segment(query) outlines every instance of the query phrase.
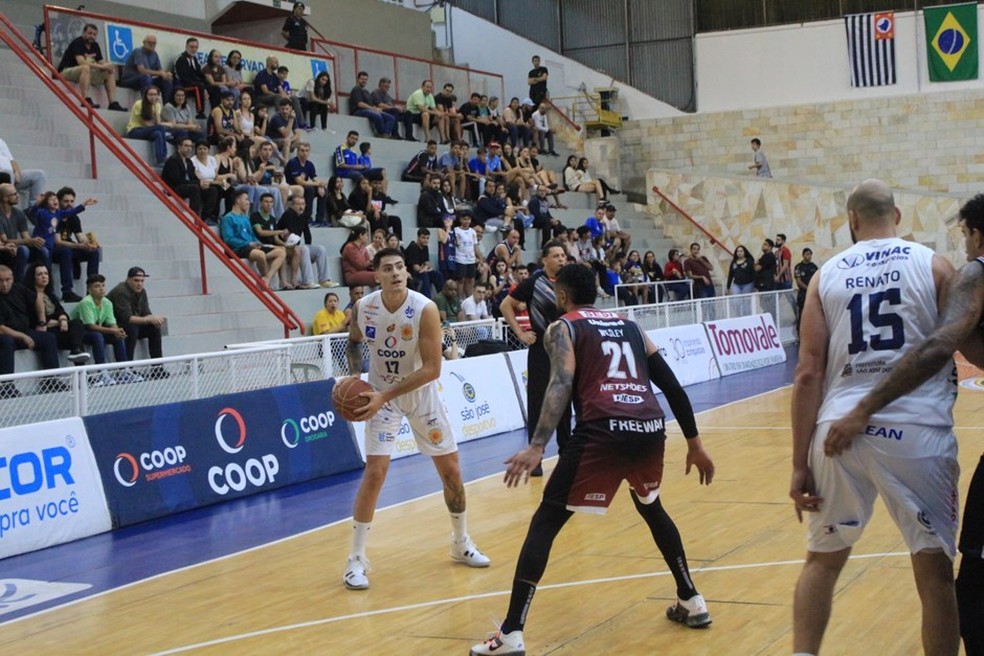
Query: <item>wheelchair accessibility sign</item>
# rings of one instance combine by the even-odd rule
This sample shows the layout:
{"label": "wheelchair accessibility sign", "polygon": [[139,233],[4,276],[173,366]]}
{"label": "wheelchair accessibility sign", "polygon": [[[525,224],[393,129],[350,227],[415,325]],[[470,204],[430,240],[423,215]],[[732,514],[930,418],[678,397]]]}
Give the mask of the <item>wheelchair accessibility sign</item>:
{"label": "wheelchair accessibility sign", "polygon": [[132,28],[124,26],[106,23],[106,51],[109,59],[112,63],[121,65],[125,64],[126,60],[133,48],[133,39]]}

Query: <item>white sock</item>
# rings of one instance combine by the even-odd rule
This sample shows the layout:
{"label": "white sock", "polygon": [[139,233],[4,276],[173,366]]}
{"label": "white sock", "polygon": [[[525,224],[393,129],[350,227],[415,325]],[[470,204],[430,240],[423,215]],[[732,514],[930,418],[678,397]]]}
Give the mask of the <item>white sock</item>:
{"label": "white sock", "polygon": [[467,536],[467,527],[466,512],[460,513],[449,513],[452,525],[452,539],[456,541],[461,539]]}
{"label": "white sock", "polygon": [[359,556],[364,559],[366,556],[366,545],[368,536],[371,526],[371,522],[363,522],[353,521],[353,528],[351,556]]}

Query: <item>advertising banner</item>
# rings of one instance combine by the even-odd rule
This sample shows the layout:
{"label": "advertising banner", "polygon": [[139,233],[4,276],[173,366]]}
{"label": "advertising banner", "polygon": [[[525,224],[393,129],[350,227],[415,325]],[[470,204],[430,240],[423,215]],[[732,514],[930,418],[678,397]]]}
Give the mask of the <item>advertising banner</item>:
{"label": "advertising banner", "polygon": [[0,429],[0,559],[97,534],[112,529],[103,488],[84,425],[78,417],[48,422]]}
{"label": "advertising banner", "polygon": [[518,392],[520,405],[524,420],[524,425],[526,420],[528,373],[527,365],[528,361],[528,352],[525,348],[521,350],[510,351],[505,354],[514,382],[515,388]]}
{"label": "advertising banner", "polygon": [[786,356],[771,314],[754,315],[704,323],[722,377],[775,364],[785,362]]}
{"label": "advertising banner", "polygon": [[91,440],[106,494],[113,525],[118,527],[358,468],[363,464],[348,423],[335,416],[330,398],[334,380],[304,383],[191,401],[89,416],[84,419]]}
{"label": "advertising banner", "polygon": [[647,335],[658,348],[662,356],[673,371],[681,385],[685,386],[720,378],[721,376],[713,351],[703,326],[678,326],[647,331]]}

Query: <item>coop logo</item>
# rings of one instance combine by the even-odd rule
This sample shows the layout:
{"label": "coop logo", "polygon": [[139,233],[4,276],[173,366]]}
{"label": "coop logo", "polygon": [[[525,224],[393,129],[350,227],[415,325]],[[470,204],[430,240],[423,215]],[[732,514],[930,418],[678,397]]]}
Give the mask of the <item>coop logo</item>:
{"label": "coop logo", "polygon": [[[246,437],[246,430],[245,423],[242,417],[236,410],[227,407],[222,409],[219,413],[214,428],[214,433],[219,446],[226,452],[230,454],[235,454],[242,450]],[[230,428],[224,429],[223,425],[225,421],[230,416],[237,428]],[[234,439],[230,440],[225,436],[228,432]],[[238,435],[234,434],[238,428]]]}
{"label": "coop logo", "polygon": [[861,265],[865,262],[865,258],[863,254],[857,253],[852,255],[843,257],[838,261],[837,266],[839,269],[846,270],[854,268]]}
{"label": "coop logo", "polygon": [[186,449],[181,445],[142,453],[137,456],[124,452],[117,455],[113,467],[114,476],[119,484],[128,488],[134,486],[140,477],[141,470],[145,472],[144,480],[151,481],[191,472],[191,466],[185,463],[187,455]]}
{"label": "coop logo", "polygon": [[281,427],[281,438],[286,447],[293,449],[297,447],[301,440],[307,443],[329,437],[328,430],[335,422],[335,413],[328,411],[304,417],[298,421],[290,418],[284,420]]}
{"label": "coop logo", "polygon": [[392,349],[396,348],[398,341],[395,336],[390,335],[385,338],[384,343],[387,348]]}
{"label": "coop logo", "polygon": [[451,372],[451,375],[455,377],[458,381],[462,383],[462,393],[465,399],[470,403],[474,403],[477,395],[475,388],[469,383],[459,374],[455,372]]}

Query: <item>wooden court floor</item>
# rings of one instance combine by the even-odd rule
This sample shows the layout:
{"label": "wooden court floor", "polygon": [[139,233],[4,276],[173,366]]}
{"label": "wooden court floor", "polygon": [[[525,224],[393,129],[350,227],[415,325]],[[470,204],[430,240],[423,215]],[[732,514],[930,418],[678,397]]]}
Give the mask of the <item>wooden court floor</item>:
{"label": "wooden court floor", "polygon": [[[468,485],[470,533],[494,562],[487,570],[473,570],[452,562],[447,555],[449,526],[440,496],[432,495],[378,512],[370,541],[371,590],[347,592],[340,583],[351,528],[343,522],[240,554],[179,571],[0,627],[0,653],[51,654],[270,654],[463,655],[504,616],[517,553],[541,491],[542,481],[508,491],[498,475]],[[525,634],[530,655],[675,654],[790,654],[791,599],[804,551],[804,533],[787,498],[790,462],[789,387],[700,414],[699,427],[719,473],[710,488],[683,474],[685,446],[674,425],[668,448],[663,502],[681,529],[696,584],[707,599],[714,622],[706,631],[689,629],[664,619],[664,610],[673,600],[674,586],[643,522],[635,513],[624,488],[606,517],[575,515],[555,544],[551,560],[530,612]],[[874,522],[856,548],[838,586],[824,650],[828,654],[919,654],[919,609],[907,552],[881,505]],[[962,389],[956,410],[957,433],[961,443],[962,497],[984,445],[984,392]]]}

